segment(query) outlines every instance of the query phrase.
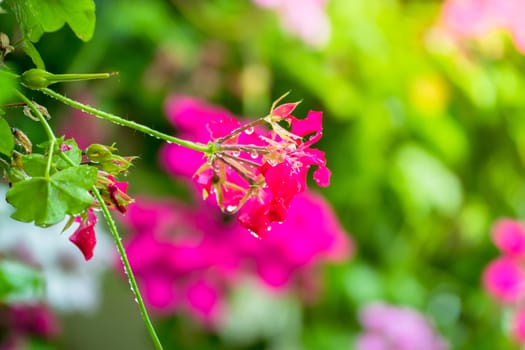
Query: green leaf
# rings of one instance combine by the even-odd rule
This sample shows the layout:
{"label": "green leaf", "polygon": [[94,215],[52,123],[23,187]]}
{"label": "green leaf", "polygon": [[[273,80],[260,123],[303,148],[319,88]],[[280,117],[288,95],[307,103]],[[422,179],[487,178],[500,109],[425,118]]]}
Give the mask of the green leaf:
{"label": "green leaf", "polygon": [[12,134],[10,126],[4,118],[0,117],[0,153],[10,156],[14,148],[15,143],[14,142],[14,138]]}
{"label": "green leaf", "polygon": [[42,276],[40,272],[34,268],[18,262],[4,260],[0,262],[0,301],[8,303],[14,303],[32,301],[40,299],[43,297],[44,287]]}
{"label": "green leaf", "polygon": [[[72,166],[68,162],[63,159],[60,153],[64,154],[71,159],[76,166],[80,165],[82,158],[82,151],[79,149],[77,144],[74,139],[69,139],[64,141],[63,138],[59,138],[57,144],[57,148],[54,155],[53,160],[54,165],[59,169],[64,169]],[[66,149],[68,149],[64,151],[60,151],[61,147]]]}
{"label": "green leaf", "polygon": [[95,4],[93,0],[6,0],[7,5],[11,8],[22,27],[24,34],[33,42],[37,42],[45,32],[53,32],[58,30],[67,22],[78,38],[84,41],[89,41],[93,34],[95,26]]}
{"label": "green leaf", "polygon": [[40,69],[45,70],[45,64],[40,54],[36,48],[30,40],[26,39],[25,38],[22,42],[22,46],[24,51],[31,59],[37,68]]}
{"label": "green leaf", "polygon": [[26,174],[32,177],[40,177],[44,176],[47,164],[47,158],[41,154],[34,153],[32,154],[22,156],[22,162],[24,170]]}
{"label": "green leaf", "polygon": [[88,190],[94,185],[97,174],[97,169],[86,165],[81,166],[68,168],[53,174],[50,178],[42,177],[35,177],[28,180],[15,183],[6,195],[7,201],[17,210],[10,216],[14,219],[24,222],[30,222],[34,221],[36,225],[46,227],[57,223],[64,219],[65,215],[77,215],[89,207],[93,203],[93,199]]}
{"label": "green leaf", "polygon": [[16,81],[11,77],[7,74],[0,72],[0,104],[7,102],[13,97],[14,89]]}

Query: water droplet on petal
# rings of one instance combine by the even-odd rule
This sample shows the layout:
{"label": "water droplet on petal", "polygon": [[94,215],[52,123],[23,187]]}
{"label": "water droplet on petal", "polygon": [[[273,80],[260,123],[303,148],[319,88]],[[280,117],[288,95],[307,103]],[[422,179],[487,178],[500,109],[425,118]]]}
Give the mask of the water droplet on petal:
{"label": "water droplet on petal", "polygon": [[248,136],[249,135],[253,134],[254,130],[254,128],[252,127],[248,128],[245,130],[245,132]]}
{"label": "water droplet on petal", "polygon": [[253,159],[256,159],[259,155],[257,151],[253,151],[250,153],[250,157]]}
{"label": "water droplet on petal", "polygon": [[226,212],[228,213],[232,213],[236,211],[237,210],[237,206],[232,205],[228,205],[226,208]]}
{"label": "water droplet on petal", "polygon": [[233,151],[231,154],[235,157],[239,157],[240,155],[240,151]]}
{"label": "water droplet on petal", "polygon": [[248,231],[251,235],[257,239],[261,240],[261,238],[257,233],[253,231],[248,229]]}

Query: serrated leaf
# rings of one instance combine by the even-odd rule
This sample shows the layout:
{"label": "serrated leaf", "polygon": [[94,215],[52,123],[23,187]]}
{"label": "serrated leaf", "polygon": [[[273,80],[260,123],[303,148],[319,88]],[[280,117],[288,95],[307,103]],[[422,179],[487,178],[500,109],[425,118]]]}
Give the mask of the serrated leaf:
{"label": "serrated leaf", "polygon": [[6,0],[7,4],[14,13],[26,36],[33,42],[37,42],[45,32],[53,32],[58,30],[67,22],[78,38],[84,41],[90,40],[93,34],[95,25],[95,4],[93,0]]}
{"label": "serrated leaf", "polygon": [[4,260],[0,262],[0,302],[15,303],[32,301],[37,300],[42,298],[44,293],[44,288],[43,279],[41,273],[34,268],[18,262]]}
{"label": "serrated leaf", "polygon": [[12,134],[10,126],[4,118],[0,117],[0,153],[7,155],[7,156],[11,156],[15,143],[14,142],[14,138]]}
{"label": "serrated leaf", "polygon": [[10,216],[14,219],[24,222],[30,222],[34,221],[36,225],[46,227],[57,223],[63,220],[66,215],[77,215],[89,207],[93,203],[93,199],[88,190],[94,185],[97,174],[97,169],[86,165],[76,167],[71,167],[55,173],[48,178],[44,177],[35,177],[28,180],[15,183],[6,195],[7,201],[17,210]]}

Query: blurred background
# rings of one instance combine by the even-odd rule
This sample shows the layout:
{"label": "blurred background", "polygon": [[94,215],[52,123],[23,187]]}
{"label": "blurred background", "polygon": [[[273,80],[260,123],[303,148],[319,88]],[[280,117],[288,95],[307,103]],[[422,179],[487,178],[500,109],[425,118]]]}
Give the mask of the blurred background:
{"label": "blurred background", "polygon": [[[57,134],[76,138],[80,146],[116,142],[120,154],[140,157],[125,179],[137,204],[119,223],[165,349],[517,349],[509,319],[515,306],[504,307],[482,288],[482,271],[499,254],[490,238],[491,226],[501,217],[519,219],[525,215],[525,188],[523,181],[525,154],[525,58],[525,27],[513,12],[497,1],[339,0],[172,0],[128,1],[97,1],[97,23],[93,40],[84,44],[67,27],[44,36],[36,45],[51,73],[120,72],[109,80],[54,86],[67,96],[171,134],[179,133],[169,120],[185,98],[201,106],[218,106],[243,119],[266,115],[274,99],[291,90],[286,102],[302,100],[295,114],[302,117],[310,110],[323,111],[324,134],[317,147],[325,151],[333,180],[327,189],[314,188],[296,209],[296,220],[257,249],[256,241],[243,242],[248,234],[214,209],[200,206],[188,179],[177,175],[166,166],[165,146],[160,140],[84,115],[35,92],[33,99],[48,108]],[[98,231],[99,242],[93,260],[86,263],[58,228],[44,231],[7,219],[10,210],[4,202],[0,215],[0,253],[2,257],[41,256],[28,259],[38,271],[44,271],[45,302],[36,310],[14,312],[9,304],[2,305],[2,339],[9,339],[19,327],[17,343],[32,349],[148,349],[152,346],[102,223]],[[23,117],[10,119],[37,144],[46,138],[38,124]],[[20,73],[33,65],[19,49],[5,62]],[[0,30],[15,38],[19,33],[11,15],[0,18]],[[50,238],[44,251],[34,252],[35,239]],[[52,243],[60,240],[71,250],[64,253]],[[22,242],[8,235],[29,236]],[[230,260],[244,268],[229,268]],[[168,235],[158,242],[158,231]],[[380,342],[391,337],[393,346]]]}

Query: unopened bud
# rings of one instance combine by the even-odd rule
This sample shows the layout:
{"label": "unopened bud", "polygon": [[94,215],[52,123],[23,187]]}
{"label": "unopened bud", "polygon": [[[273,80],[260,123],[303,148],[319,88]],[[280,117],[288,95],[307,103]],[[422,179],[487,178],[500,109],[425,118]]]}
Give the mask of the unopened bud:
{"label": "unopened bud", "polygon": [[114,175],[119,174],[126,171],[132,164],[132,161],[137,157],[124,157],[116,155],[113,155],[106,160],[100,162],[102,170]]}
{"label": "unopened bud", "polygon": [[45,88],[49,85],[53,83],[52,78],[53,74],[41,69],[35,68],[26,71],[22,74],[21,79],[21,83],[28,88],[33,89],[40,89]]}
{"label": "unopened bud", "polygon": [[118,73],[107,73],[73,74],[53,74],[41,69],[35,68],[27,71],[22,74],[21,79],[22,84],[27,87],[31,89],[40,89],[45,88],[49,85],[55,83],[62,82],[75,81],[79,81],[97,79],[104,79],[116,74]]}
{"label": "unopened bud", "polygon": [[113,147],[100,144],[92,144],[86,149],[85,153],[87,157],[90,161],[97,162],[101,162],[109,159],[113,154],[111,152],[117,150]]}

